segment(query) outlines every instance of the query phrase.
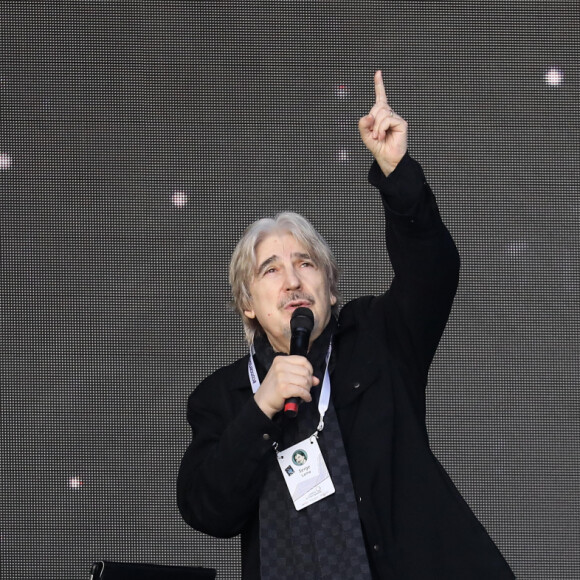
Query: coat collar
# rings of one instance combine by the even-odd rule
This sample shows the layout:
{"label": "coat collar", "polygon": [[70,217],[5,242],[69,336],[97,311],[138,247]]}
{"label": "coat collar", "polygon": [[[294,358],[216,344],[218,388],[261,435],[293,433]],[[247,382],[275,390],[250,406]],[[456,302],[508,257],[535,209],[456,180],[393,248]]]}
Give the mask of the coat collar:
{"label": "coat collar", "polygon": [[[332,317],[329,322],[321,334],[313,343],[307,356],[314,370],[314,374],[322,381],[326,367],[326,358],[331,338],[335,334],[338,324],[336,318]],[[263,335],[257,335],[254,341],[255,354],[254,358],[261,381],[265,377],[275,357],[280,355],[284,356],[284,353],[278,353],[274,351],[267,338]]]}
{"label": "coat collar", "polygon": [[[351,314],[343,310],[333,329],[333,355],[331,361],[331,380],[334,404],[337,408],[349,404],[365,391],[377,378],[379,371],[375,354],[376,341],[370,332]],[[248,367],[249,353],[233,363],[229,383],[231,390],[240,390],[247,389],[251,391],[251,385],[248,374]]]}
{"label": "coat collar", "polygon": [[247,354],[233,363],[231,366],[232,371],[229,380],[229,387],[233,390],[238,390],[249,389],[251,392],[251,385],[248,373],[248,368],[249,354]]}

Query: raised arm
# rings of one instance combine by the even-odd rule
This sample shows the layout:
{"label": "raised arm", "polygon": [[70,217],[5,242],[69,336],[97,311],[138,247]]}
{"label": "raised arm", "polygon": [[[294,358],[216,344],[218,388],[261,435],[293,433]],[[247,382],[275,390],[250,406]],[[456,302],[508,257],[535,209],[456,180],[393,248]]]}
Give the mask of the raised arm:
{"label": "raised arm", "polygon": [[[424,384],[430,364],[446,324],[457,286],[459,263],[456,247],[440,216],[435,199],[418,162],[407,154],[407,123],[390,108],[379,70],[374,75],[376,102],[368,114],[360,119],[359,126],[362,140],[376,160],[369,174],[370,183],[379,189],[385,210],[387,248],[395,276],[388,292],[376,300],[373,306],[372,320],[382,325],[392,348],[399,353],[400,360],[413,368],[422,379],[416,384]],[[418,400],[422,400],[422,394],[418,392]]]}

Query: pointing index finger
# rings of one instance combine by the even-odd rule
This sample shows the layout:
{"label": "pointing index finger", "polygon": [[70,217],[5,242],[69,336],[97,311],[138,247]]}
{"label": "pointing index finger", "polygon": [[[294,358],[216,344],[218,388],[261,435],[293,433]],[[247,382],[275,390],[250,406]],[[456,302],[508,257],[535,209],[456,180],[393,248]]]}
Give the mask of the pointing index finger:
{"label": "pointing index finger", "polygon": [[387,98],[383,82],[382,76],[382,72],[379,70],[375,71],[374,80],[376,99],[376,103],[381,103],[388,104]]}

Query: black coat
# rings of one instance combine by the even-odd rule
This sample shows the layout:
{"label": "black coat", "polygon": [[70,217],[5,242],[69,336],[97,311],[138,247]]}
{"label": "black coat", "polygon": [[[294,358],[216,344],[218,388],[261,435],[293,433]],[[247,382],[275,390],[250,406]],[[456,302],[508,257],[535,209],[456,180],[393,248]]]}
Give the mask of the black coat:
{"label": "black coat", "polygon": [[[364,297],[346,304],[340,313],[333,345],[332,395],[347,454],[367,550],[374,578],[403,580],[499,580],[515,577],[482,525],[477,520],[430,449],[425,422],[425,392],[428,370],[447,320],[457,286],[459,261],[455,245],[441,220],[436,203],[419,165],[407,155],[387,179],[374,163],[368,179],[379,188],[385,209],[387,246],[395,275],[389,291],[378,297]],[[231,537],[241,533],[243,578],[259,578],[258,503],[266,472],[273,463],[272,441],[279,438],[278,426],[263,414],[254,401],[248,377],[247,356],[209,376],[190,396],[187,415],[193,432],[192,441],[183,458],[178,479],[178,504],[185,521],[198,530],[217,537]]]}

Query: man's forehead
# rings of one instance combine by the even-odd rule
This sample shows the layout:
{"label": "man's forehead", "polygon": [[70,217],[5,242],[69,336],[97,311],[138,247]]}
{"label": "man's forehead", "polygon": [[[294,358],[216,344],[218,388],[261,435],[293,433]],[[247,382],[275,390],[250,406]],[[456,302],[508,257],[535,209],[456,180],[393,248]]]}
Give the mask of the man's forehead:
{"label": "man's forehead", "polygon": [[285,253],[309,255],[310,253],[303,243],[298,240],[292,233],[283,231],[281,232],[274,232],[267,235],[256,244],[254,253],[256,258],[257,263],[272,256],[280,256]]}

